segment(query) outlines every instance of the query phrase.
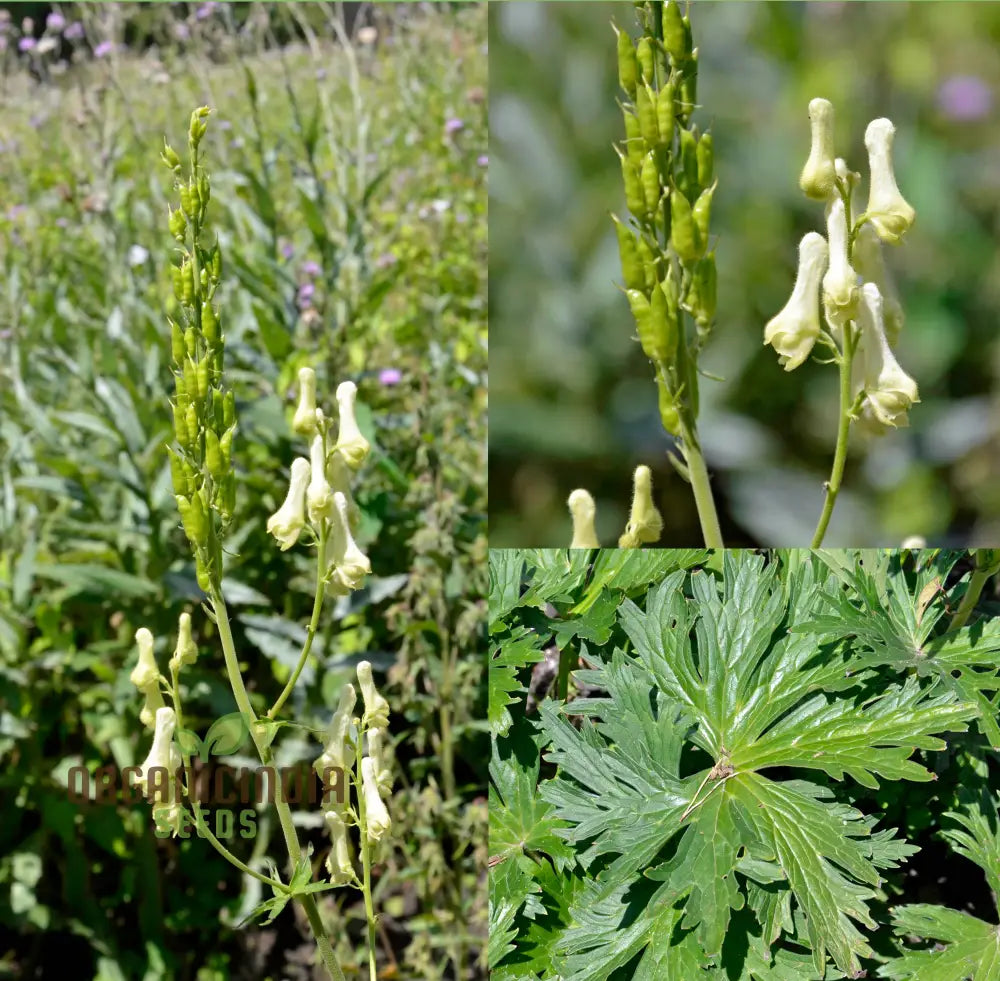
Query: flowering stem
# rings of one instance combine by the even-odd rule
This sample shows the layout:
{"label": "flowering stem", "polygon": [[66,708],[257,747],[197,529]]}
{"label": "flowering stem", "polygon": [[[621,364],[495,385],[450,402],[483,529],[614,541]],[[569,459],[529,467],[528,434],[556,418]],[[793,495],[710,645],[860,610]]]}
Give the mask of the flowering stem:
{"label": "flowering stem", "polygon": [[724,544],[709,477],[707,467],[698,442],[696,429],[693,423],[689,426],[681,413],[681,445],[695,501],[705,545],[709,548],[724,549]]}
{"label": "flowering stem", "polygon": [[317,580],[314,604],[305,642],[298,661],[285,687],[272,707],[267,714],[267,718],[274,718],[294,689],[309,656],[317,632],[325,594],[325,552],[328,533],[326,523],[321,526],[318,546],[317,569]]}
{"label": "flowering stem", "polygon": [[377,981],[376,962],[376,918],[372,899],[371,878],[371,844],[369,840],[365,797],[362,788],[362,734],[359,730],[356,742],[356,783],[358,807],[359,837],[363,871],[362,889],[364,900],[367,924],[369,981]]}
{"label": "flowering stem", "polygon": [[822,545],[840,489],[846,462],[853,400],[851,390],[852,363],[856,345],[855,333],[850,323],[844,325],[845,342],[839,358],[839,419],[836,446],[830,479],[825,486],[825,503],[811,545],[815,549]]}
{"label": "flowering stem", "polygon": [[[238,662],[227,609],[218,584],[213,580],[209,594],[217,625],[228,677],[239,710],[247,724],[262,763],[266,766],[273,766],[272,754],[263,737],[243,681]],[[346,981],[332,948],[313,896],[306,894],[295,896],[303,907],[312,928],[319,951],[332,981]],[[301,848],[288,805],[279,779],[275,785],[274,802],[292,865],[297,865],[301,856]]]}

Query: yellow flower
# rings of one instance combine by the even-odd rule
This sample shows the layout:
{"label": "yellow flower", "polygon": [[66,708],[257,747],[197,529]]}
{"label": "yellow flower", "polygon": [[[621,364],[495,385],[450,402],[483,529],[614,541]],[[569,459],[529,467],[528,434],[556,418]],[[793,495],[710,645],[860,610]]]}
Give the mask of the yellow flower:
{"label": "yellow flower", "polygon": [[799,264],[793,291],[785,307],[765,326],[764,343],[772,345],[779,356],[779,363],[789,372],[802,364],[809,355],[820,332],[819,299],[820,282],[827,263],[828,250],[826,240],[815,231],[805,234],[799,245]]}
{"label": "yellow flower", "polygon": [[600,544],[597,538],[594,524],[596,513],[596,506],[591,495],[585,489],[576,489],[569,495],[568,504],[573,524],[573,534],[570,548],[600,548]]}
{"label": "yellow flower", "polygon": [[895,179],[891,155],[895,129],[890,120],[881,118],[872,121],[866,129],[865,144],[869,154],[870,178],[869,200],[866,212],[881,239],[896,245],[915,220],[915,211],[901,195]]}
{"label": "yellow flower", "polygon": [[828,99],[816,98],[809,103],[809,114],[811,129],[811,145],[810,154],[799,179],[800,187],[808,197],[825,201],[834,192],[836,173],[833,143],[834,109]]}
{"label": "yellow flower", "polygon": [[289,489],[285,500],[281,506],[267,521],[267,531],[276,538],[283,552],[295,544],[305,524],[305,507],[306,487],[310,477],[310,462],[303,458],[298,458],[292,462]]}

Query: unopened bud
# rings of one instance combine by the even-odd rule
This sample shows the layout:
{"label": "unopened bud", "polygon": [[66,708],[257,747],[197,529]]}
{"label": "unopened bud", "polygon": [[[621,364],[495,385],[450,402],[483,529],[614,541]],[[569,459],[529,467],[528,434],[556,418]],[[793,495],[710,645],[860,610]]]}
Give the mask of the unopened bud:
{"label": "unopened bud", "polygon": [[355,407],[357,388],[353,382],[343,382],[337,388],[336,395],[339,411],[339,425],[336,449],[343,454],[345,462],[356,471],[362,464],[370,449],[370,443],[361,433],[356,420]]}
{"label": "unopened bud", "polygon": [[303,367],[298,371],[299,389],[299,399],[292,423],[292,430],[301,435],[309,437],[314,436],[317,430],[316,413],[316,377],[314,369],[310,367]]}
{"label": "unopened bud", "polygon": [[570,548],[600,548],[600,544],[597,538],[595,527],[596,506],[591,495],[585,489],[576,489],[569,495],[568,504],[573,524],[573,533]]}
{"label": "unopened bud", "polygon": [[662,516],[653,501],[652,492],[651,472],[648,466],[640,466],[635,470],[633,499],[627,528],[619,540],[619,548],[636,548],[643,544],[658,542],[663,526]]}
{"label": "unopened bud", "polygon": [[800,187],[808,197],[820,200],[827,200],[835,191],[836,172],[834,148],[834,110],[832,105],[827,99],[815,98],[809,103],[809,116],[811,128],[811,144],[810,153],[799,179]]}

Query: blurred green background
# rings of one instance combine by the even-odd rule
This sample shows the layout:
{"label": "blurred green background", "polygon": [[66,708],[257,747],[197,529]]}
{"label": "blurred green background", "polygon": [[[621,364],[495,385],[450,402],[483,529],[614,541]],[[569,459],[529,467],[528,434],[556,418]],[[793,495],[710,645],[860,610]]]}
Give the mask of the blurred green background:
{"label": "blurred green background", "polygon": [[[887,115],[896,125],[895,159],[899,187],[917,210],[917,222],[902,245],[885,253],[899,285],[907,320],[897,352],[901,364],[919,383],[922,402],[910,412],[911,428],[875,440],[853,432],[846,480],[826,542],[830,545],[892,545],[913,534],[935,543],[986,543],[1000,541],[1000,435],[998,428],[1000,269],[997,246],[1000,214],[1000,5],[975,3],[697,2],[689,8],[700,61],[698,125],[713,130],[718,184],[712,219],[719,267],[719,324],[701,362],[725,382],[703,381],[701,431],[728,545],[804,545],[815,527],[832,456],[836,422],[836,369],[813,362],[786,374],[762,342],[764,324],[785,304],[794,280],[797,243],[806,230],[824,230],[822,208],[802,197],[796,182],[809,148],[808,101],[822,95],[836,105],[836,151],[868,182],[863,133],[870,119]],[[618,539],[627,515],[631,472],[638,463],[650,464],[666,527],[661,545],[694,545],[699,539],[691,494],[666,461],[669,438],[660,430],[650,369],[632,335],[634,326],[621,292],[617,248],[608,212],[625,214],[620,169],[610,144],[622,136],[612,20],[635,33],[631,3],[517,3],[491,4],[490,368],[493,385],[490,430],[490,546],[566,546],[571,533],[564,501],[574,487],[587,487],[598,501],[598,532],[606,545]]]}
{"label": "blurred green background", "polygon": [[[283,729],[276,741],[279,766],[315,760],[341,686],[366,657],[391,705],[396,760],[392,843],[375,873],[380,978],[467,980],[484,977],[487,737],[483,730],[486,519],[486,10],[481,4],[394,4],[367,10],[349,33],[340,4],[85,3],[0,13],[0,539],[0,977],[124,980],[312,978],[315,946],[304,920],[288,909],[269,926],[239,924],[262,897],[260,883],[229,866],[205,841],[155,838],[149,804],[67,799],[68,768],[124,767],[145,759],[151,739],[138,720],[141,699],[127,677],[136,660],[135,630],[149,627],[163,668],[183,609],[191,612],[201,657],[186,673],[185,723],[201,735],[234,705],[173,499],[165,445],[172,437],[169,331],[171,175],[159,158],[165,136],[183,154],[191,110],[205,103],[213,108],[202,150],[213,184],[208,224],[222,244],[226,377],[237,398],[238,431],[232,447],[239,492],[222,582],[246,679],[258,711],[274,702],[298,657],[313,601],[315,559],[305,544],[281,553],[264,526],[287,492],[289,463],[307,447],[289,431],[299,367],[313,365],[327,410],[337,383],[351,378],[359,388],[359,419],[374,447],[353,488],[364,519],[358,536],[374,567],[365,589],[326,604],[314,653],[285,712],[300,727]],[[358,977],[367,944],[360,893],[341,889],[320,899],[349,978]],[[266,807],[257,814],[257,837],[226,843],[256,868],[270,855],[284,868],[283,839]],[[320,814],[304,806],[294,816],[319,872],[330,845]]]}

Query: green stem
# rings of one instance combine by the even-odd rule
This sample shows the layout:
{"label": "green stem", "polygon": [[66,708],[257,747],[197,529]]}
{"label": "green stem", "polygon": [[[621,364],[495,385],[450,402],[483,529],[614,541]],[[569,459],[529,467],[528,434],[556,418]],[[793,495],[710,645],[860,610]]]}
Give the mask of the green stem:
{"label": "green stem", "polygon": [[274,704],[267,714],[267,718],[274,718],[294,689],[309,656],[319,625],[326,588],[324,563],[327,532],[325,521],[320,529],[317,564],[317,580],[314,604],[306,638],[298,661],[286,685]]}
{"label": "green stem", "polygon": [[705,545],[709,548],[718,549],[725,548],[706,464],[699,445],[694,424],[689,427],[681,414],[682,442],[681,447],[685,460],[695,501]]}
{"label": "green stem", "polygon": [[844,325],[845,341],[839,360],[839,417],[836,446],[830,478],[826,484],[824,506],[811,545],[814,550],[821,547],[833,512],[842,482],[847,456],[849,433],[851,418],[850,413],[853,401],[851,391],[851,371],[855,345],[854,331],[849,323]]}
{"label": "green stem", "polygon": [[951,623],[950,630],[958,630],[965,625],[981,596],[985,584],[993,573],[993,569],[976,568],[972,574],[966,591]]}
{"label": "green stem", "polygon": [[362,735],[359,731],[356,746],[356,794],[358,805],[359,837],[363,871],[362,889],[366,915],[367,925],[369,981],[377,981],[376,956],[376,920],[372,898],[371,881],[371,844],[368,839],[366,806],[362,785]]}
{"label": "green stem", "polygon": [[[213,581],[210,588],[210,597],[218,629],[228,677],[238,708],[246,722],[262,763],[267,767],[273,767],[273,757],[263,738],[263,734],[249,699],[239,667],[227,609],[218,584]],[[304,909],[310,922],[321,956],[332,981],[346,981],[331,946],[314,899],[310,894],[295,896]],[[292,866],[298,865],[301,855],[301,848],[288,805],[279,778],[275,785],[274,802]]]}

